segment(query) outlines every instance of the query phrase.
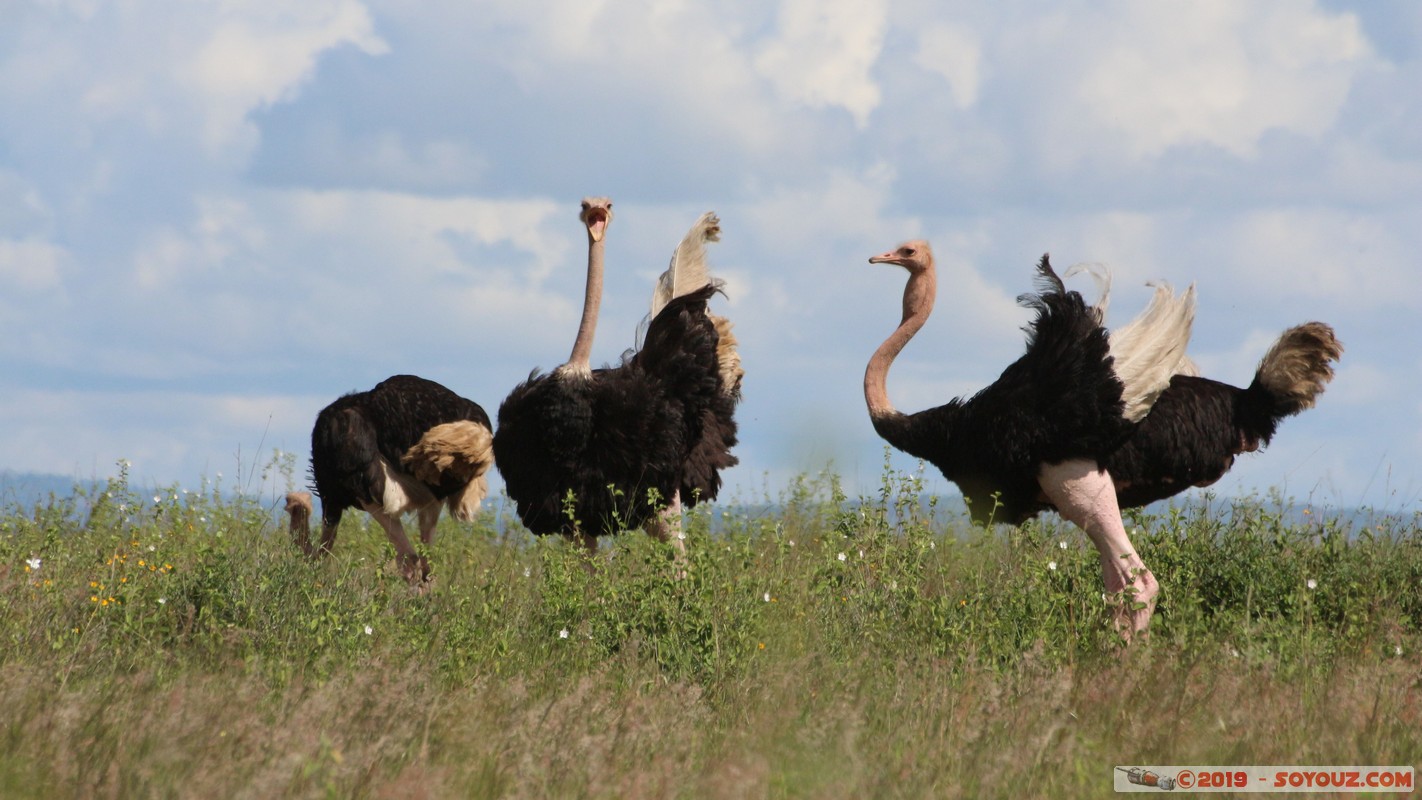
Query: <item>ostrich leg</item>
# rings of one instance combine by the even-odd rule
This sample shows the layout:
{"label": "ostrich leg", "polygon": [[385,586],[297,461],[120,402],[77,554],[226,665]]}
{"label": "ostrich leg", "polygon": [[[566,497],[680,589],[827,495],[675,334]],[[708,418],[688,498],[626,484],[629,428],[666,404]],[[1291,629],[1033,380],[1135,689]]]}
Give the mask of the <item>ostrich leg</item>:
{"label": "ostrich leg", "polygon": [[428,548],[433,543],[435,532],[441,512],[441,505],[439,501],[434,501],[419,509],[417,514],[422,543]]}
{"label": "ostrich leg", "polygon": [[687,562],[685,541],[682,531],[682,509],[679,489],[673,493],[670,503],[666,508],[659,511],[655,518],[645,521],[644,527],[648,533],[664,543],[670,542],[675,550],[675,560],[679,567],[683,568],[682,576],[684,576],[684,568]]}
{"label": "ostrich leg", "polygon": [[1152,574],[1135,551],[1125,533],[1111,477],[1092,460],[1077,459],[1042,467],[1038,483],[1062,516],[1082,528],[1098,549],[1107,594],[1124,593],[1123,604],[1117,611],[1115,623],[1128,641],[1135,633],[1146,631],[1152,616],[1159,587]]}
{"label": "ostrich leg", "polygon": [[368,506],[364,509],[386,530],[389,539],[397,554],[397,561],[404,576],[413,587],[419,585],[429,578],[429,564],[426,558],[419,555],[409,538],[398,515],[392,515],[374,506]]}

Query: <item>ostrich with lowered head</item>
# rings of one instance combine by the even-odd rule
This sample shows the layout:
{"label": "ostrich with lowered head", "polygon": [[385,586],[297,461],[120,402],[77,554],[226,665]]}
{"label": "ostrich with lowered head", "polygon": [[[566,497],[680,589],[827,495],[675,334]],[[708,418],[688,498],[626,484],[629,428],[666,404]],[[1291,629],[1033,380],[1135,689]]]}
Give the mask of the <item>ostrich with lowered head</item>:
{"label": "ostrich with lowered head", "polygon": [[[1038,267],[1039,292],[1018,299],[1037,314],[1027,327],[1027,351],[992,384],[973,396],[913,414],[898,412],[888,400],[886,385],[889,366],[930,315],[937,291],[933,255],[927,242],[913,241],[868,260],[872,263],[896,264],[908,270],[901,323],[871,357],[864,378],[864,395],[875,430],[894,447],[935,464],[962,491],[974,521],[1019,523],[1052,508],[1085,531],[1099,552],[1106,590],[1130,597],[1118,610],[1117,625],[1127,637],[1148,627],[1159,585],[1129,542],[1119,508],[1142,505],[1219,479],[1238,455],[1268,444],[1281,420],[1311,407],[1330,379],[1342,349],[1329,326],[1315,321],[1288,329],[1266,353],[1247,389],[1183,373],[1193,371],[1184,355],[1193,311],[1193,291],[1182,301],[1157,292],[1157,301],[1131,327],[1135,336],[1111,337],[1102,326],[1101,309],[1088,306],[1077,292],[1068,292],[1044,255]],[[1139,368],[1154,363],[1166,368]]]}
{"label": "ostrich with lowered head", "polygon": [[515,500],[522,523],[535,534],[560,533],[593,551],[598,536],[638,526],[685,554],[679,530],[681,509],[716,497],[721,485],[720,471],[738,463],[730,451],[737,441],[734,416],[743,373],[729,321],[709,313],[708,303],[721,286],[706,273],[705,243],[719,239],[719,219],[704,213],[683,240],[657,286],[642,346],[614,367],[591,369],[590,355],[602,294],[605,235],[612,218],[612,202],[604,197],[583,200],[580,216],[589,237],[588,264],[583,315],[568,362],[549,373],[536,372],[512,391],[499,408],[494,450],[509,496]]}
{"label": "ostrich with lowered head", "polygon": [[332,550],[340,521],[347,508],[360,508],[370,514],[386,531],[406,579],[415,584],[429,579],[429,560],[416,551],[404,529],[401,515],[416,511],[423,544],[431,545],[443,502],[459,521],[472,521],[488,491],[486,473],[492,464],[492,433],[487,413],[477,404],[462,397],[438,383],[412,375],[396,375],[381,382],[369,391],[349,393],[337,399],[319,413],[312,432],[311,469],[314,490],[322,502],[322,536],[319,546],[313,548],[310,539],[311,494],[304,492],[288,493],[286,506],[294,539],[307,556],[324,556]]}

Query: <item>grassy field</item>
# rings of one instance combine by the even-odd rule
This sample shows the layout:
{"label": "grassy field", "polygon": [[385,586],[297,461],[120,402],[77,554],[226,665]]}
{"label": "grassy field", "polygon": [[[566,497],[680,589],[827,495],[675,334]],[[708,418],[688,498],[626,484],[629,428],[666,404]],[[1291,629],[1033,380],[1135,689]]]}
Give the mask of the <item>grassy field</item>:
{"label": "grassy field", "polygon": [[1112,765],[1413,765],[1422,757],[1422,522],[1382,516],[1345,525],[1309,508],[1302,524],[1286,522],[1279,501],[1202,504],[1127,521],[1164,590],[1150,640],[1123,648],[1107,627],[1096,556],[1081,533],[1051,518],[1016,529],[945,525],[915,476],[887,473],[879,494],[847,499],[832,476],[804,477],[773,498],[775,512],[690,516],[688,576],[679,580],[666,548],[637,533],[616,538],[592,563],[560,540],[539,540],[488,517],[472,529],[445,522],[430,554],[438,580],[429,594],[413,594],[395,572],[383,534],[362,515],[348,515],[334,557],[316,565],[302,560],[273,517],[274,498],[233,500],[217,486],[137,490],[121,469],[104,490],[0,517],[0,797],[1098,797],[1112,795]]}

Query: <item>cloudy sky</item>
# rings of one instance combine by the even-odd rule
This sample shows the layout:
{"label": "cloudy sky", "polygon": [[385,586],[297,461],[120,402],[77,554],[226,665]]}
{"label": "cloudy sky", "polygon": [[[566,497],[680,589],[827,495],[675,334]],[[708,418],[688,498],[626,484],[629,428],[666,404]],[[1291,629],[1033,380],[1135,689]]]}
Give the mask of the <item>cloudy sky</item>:
{"label": "cloudy sky", "polygon": [[864,410],[860,377],[869,354],[897,323],[904,274],[865,260],[909,237],[929,237],[939,258],[940,294],[935,316],[894,367],[889,389],[898,408],[914,411],[981,388],[1021,351],[1025,312],[1013,304],[1043,251],[1059,265],[1098,261],[1114,271],[1113,318],[1120,323],[1147,300],[1147,279],[1199,284],[1200,303],[1192,353],[1207,375],[1241,385],[1280,330],[1311,318],[1334,323],[1348,351],[1318,408],[1285,423],[1270,450],[1241,459],[1219,492],[1279,491],[1320,504],[1418,508],[1422,492],[1422,6],[1407,0],[1350,3],[1285,0],[943,2],[939,0],[527,0],[511,2],[364,0],[0,0],[0,469],[105,477],[126,457],[138,482],[187,485],[254,466],[278,448],[304,457],[315,412],[340,394],[406,371],[440,381],[490,410],[534,367],[552,368],[566,358],[580,315],[586,240],[575,214],[582,195],[609,194],[617,206],[607,245],[609,277],[593,360],[610,362],[631,345],[655,276],[699,212],[716,209],[725,230],[711,257],[730,294],[719,306],[736,321],[747,371],[739,466],[726,477],[745,499],[832,463],[854,489],[875,487],[884,457]]}

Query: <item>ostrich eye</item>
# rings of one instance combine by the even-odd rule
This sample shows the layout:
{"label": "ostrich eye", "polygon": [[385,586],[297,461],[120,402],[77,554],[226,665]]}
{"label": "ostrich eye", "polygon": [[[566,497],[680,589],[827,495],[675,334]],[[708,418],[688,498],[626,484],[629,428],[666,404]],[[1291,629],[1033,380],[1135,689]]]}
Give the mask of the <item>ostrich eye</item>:
{"label": "ostrich eye", "polygon": [[914,250],[911,248],[903,248],[900,250],[900,254],[907,257],[910,257],[914,255]]}

